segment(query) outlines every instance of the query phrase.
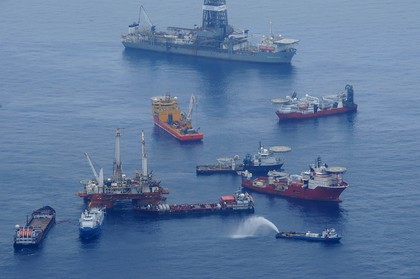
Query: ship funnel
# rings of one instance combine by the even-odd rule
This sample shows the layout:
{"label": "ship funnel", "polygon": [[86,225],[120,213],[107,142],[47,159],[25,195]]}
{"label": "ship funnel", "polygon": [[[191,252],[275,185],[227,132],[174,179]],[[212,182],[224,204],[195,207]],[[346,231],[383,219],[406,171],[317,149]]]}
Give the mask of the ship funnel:
{"label": "ship funnel", "polygon": [[141,133],[142,149],[142,176],[145,177],[146,177],[148,173],[147,162],[147,158],[145,142],[144,132],[143,129]]}

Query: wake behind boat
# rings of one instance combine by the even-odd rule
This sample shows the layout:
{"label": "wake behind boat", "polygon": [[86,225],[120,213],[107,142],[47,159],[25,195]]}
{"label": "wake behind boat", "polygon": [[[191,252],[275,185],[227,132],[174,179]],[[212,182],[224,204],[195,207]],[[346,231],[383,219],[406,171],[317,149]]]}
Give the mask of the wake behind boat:
{"label": "wake behind boat", "polygon": [[288,232],[280,232],[276,234],[276,238],[295,239],[299,240],[303,240],[319,242],[339,242],[341,238],[341,236],[337,234],[336,230],[333,228],[329,228],[331,229],[326,229],[324,230],[320,233],[314,233],[309,231],[305,233],[293,232],[292,231]]}
{"label": "wake behind boat", "polygon": [[[168,27],[166,32],[158,31],[141,5],[140,9],[140,13],[138,21],[130,25],[127,34],[122,35],[122,44],[128,49],[138,49],[157,52],[202,57],[235,61],[266,63],[290,63],[296,52],[295,46],[299,41],[295,39],[285,38],[280,35],[275,35],[271,32],[263,37],[260,43],[256,44],[250,44],[248,30],[235,30],[228,22],[226,0],[204,0],[202,26],[194,26],[194,28]],[[141,26],[141,14],[144,17],[145,25]]]}
{"label": "wake behind boat", "polygon": [[105,214],[105,207],[89,207],[83,211],[79,220],[79,231],[80,237],[84,239],[88,239],[93,238],[99,236],[102,230],[102,225],[104,220]]}

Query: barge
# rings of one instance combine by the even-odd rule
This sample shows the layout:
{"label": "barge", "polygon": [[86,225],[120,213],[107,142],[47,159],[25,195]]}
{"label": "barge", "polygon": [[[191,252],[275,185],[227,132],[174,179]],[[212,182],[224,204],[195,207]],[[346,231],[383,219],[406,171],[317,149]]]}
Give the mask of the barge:
{"label": "barge", "polygon": [[230,195],[221,197],[219,202],[213,203],[178,204],[169,205],[165,203],[161,203],[157,205],[148,204],[148,205],[134,207],[134,209],[143,214],[154,216],[186,216],[209,215],[213,215],[218,214],[223,215],[238,214],[242,213],[249,214],[253,214],[255,210],[253,197],[249,194],[238,191]]}
{"label": "barge", "polygon": [[41,245],[47,234],[51,228],[55,224],[56,212],[51,206],[45,206],[41,208],[33,211],[29,220],[28,219],[25,226],[16,225],[16,229],[14,239],[14,243],[13,245],[16,250],[19,250],[25,248],[37,248]]}

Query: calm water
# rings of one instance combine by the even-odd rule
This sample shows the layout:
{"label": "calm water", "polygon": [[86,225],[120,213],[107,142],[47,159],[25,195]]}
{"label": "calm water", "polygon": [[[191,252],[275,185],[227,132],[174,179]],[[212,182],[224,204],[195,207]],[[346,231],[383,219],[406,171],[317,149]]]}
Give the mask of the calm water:
{"label": "calm water", "polygon": [[[139,5],[138,1],[5,1],[0,2],[0,203],[0,269],[4,278],[21,278],[29,275],[33,278],[86,278],[96,276],[104,278],[252,278],[321,278],[419,278],[419,223],[417,174],[419,165],[420,111],[419,77],[420,73],[418,1],[331,1],[228,1],[229,22],[239,28],[249,28],[252,33],[268,33],[272,21],[273,32],[300,39],[298,53],[291,66],[252,65],[124,51],[119,38],[136,18]],[[347,180],[351,186],[343,193],[340,205],[297,201],[254,194],[257,218],[252,219],[230,216],[156,220],[143,220],[130,211],[122,210],[108,215],[103,233],[97,241],[85,244],[79,241],[77,225],[83,202],[74,194],[83,188],[79,180],[93,176],[82,152],[88,152],[96,165],[111,175],[114,149],[114,130],[123,127],[122,144],[123,169],[131,176],[140,165],[140,130],[145,129],[149,159],[149,167],[171,192],[168,203],[217,201],[220,195],[230,194],[240,186],[240,178],[231,176],[196,177],[194,165],[214,162],[217,157],[239,155],[257,151],[259,141],[266,145],[289,145],[293,151],[285,155],[285,168],[292,173],[300,172],[319,155],[329,164],[348,167]],[[279,123],[270,99],[292,93],[322,95],[344,90],[346,83],[354,86],[359,113],[284,124]],[[194,124],[206,134],[202,144],[181,144],[153,127],[149,98],[167,92],[178,96],[182,107],[187,109],[189,96],[194,92],[200,101],[194,113]],[[32,210],[48,204],[56,209],[58,222],[38,252],[28,255],[14,254],[12,247],[13,225],[23,222]],[[143,0],[143,4],[156,27],[177,26],[190,27],[201,22],[202,1],[190,0],[155,1]],[[327,226],[335,227],[343,236],[341,244],[336,245],[276,240],[271,222],[279,229],[320,231]]]}

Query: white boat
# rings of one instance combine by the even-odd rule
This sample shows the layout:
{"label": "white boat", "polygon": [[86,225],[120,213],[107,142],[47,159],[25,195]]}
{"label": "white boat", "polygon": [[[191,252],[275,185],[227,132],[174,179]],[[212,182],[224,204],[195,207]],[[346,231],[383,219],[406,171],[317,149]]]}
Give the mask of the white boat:
{"label": "white boat", "polygon": [[105,215],[105,208],[99,207],[90,207],[83,211],[79,220],[79,229],[80,237],[86,239],[96,237],[101,233],[103,223]]}

